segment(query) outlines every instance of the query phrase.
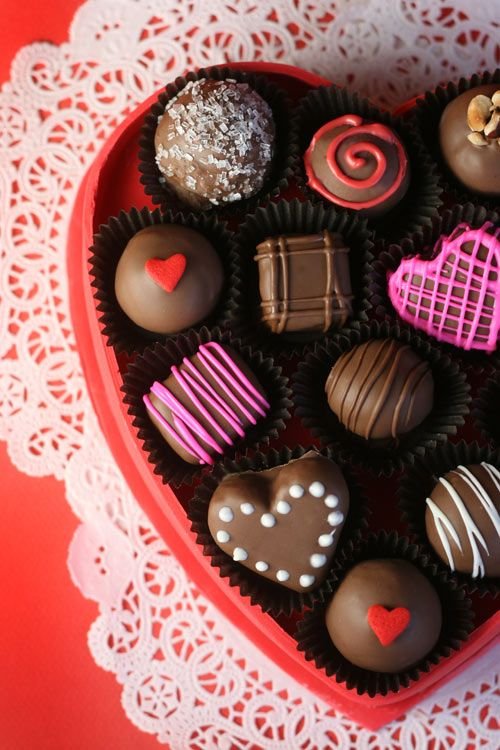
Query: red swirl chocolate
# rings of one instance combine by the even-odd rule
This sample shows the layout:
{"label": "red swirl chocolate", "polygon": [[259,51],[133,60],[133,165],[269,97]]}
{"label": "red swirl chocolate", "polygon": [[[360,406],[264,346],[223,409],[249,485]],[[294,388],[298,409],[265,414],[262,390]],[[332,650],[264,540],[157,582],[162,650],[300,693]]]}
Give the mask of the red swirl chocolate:
{"label": "red swirl chocolate", "polygon": [[410,172],[408,160],[404,146],[395,132],[384,124],[367,121],[355,114],[345,114],[327,123],[316,132],[304,156],[305,169],[309,186],[329,201],[343,208],[357,210],[370,217],[376,217],[386,213],[403,198],[409,186]]}
{"label": "red swirl chocolate", "polygon": [[425,523],[429,542],[439,556],[452,570],[468,574],[475,578],[500,576],[500,473],[496,467],[484,462],[478,465],[460,466],[441,477],[426,501]]}
{"label": "red swirl chocolate", "polygon": [[215,458],[222,455],[227,447],[244,438],[247,430],[268,413],[270,406],[260,385],[255,376],[231,347],[212,342],[201,345],[194,356],[184,358],[180,366],[173,366],[167,379],[153,384],[150,391],[143,399],[150,418],[166,441],[181,458],[192,464],[214,464]]}
{"label": "red swirl chocolate", "polygon": [[349,490],[339,467],[332,461],[314,451],[310,451],[300,458],[278,467],[258,472],[251,471],[227,476],[216,489],[211,499],[208,512],[208,526],[219,547],[242,565],[268,579],[298,592],[307,592],[319,586],[328,573],[349,508]]}
{"label": "red swirl chocolate", "polygon": [[397,673],[414,666],[432,650],[438,641],[442,622],[441,604],[436,590],[423,574],[412,564],[402,559],[375,559],[361,562],[349,571],[335,593],[326,611],[326,625],[333,644],[348,661],[363,669],[384,673]]}
{"label": "red swirl chocolate", "polygon": [[332,368],[325,386],[329,406],[346,429],[366,439],[382,439],[395,438],[412,430],[422,422],[433,408],[434,382],[429,364],[418,356],[410,346],[392,339],[373,339],[358,345],[341,355]]}
{"label": "red swirl chocolate", "polygon": [[256,261],[258,265],[262,320],[273,333],[326,332],[332,327],[341,328],[352,313],[352,299],[348,253],[349,249],[340,234],[325,230],[321,233],[306,235],[290,235],[269,238],[257,246]]}
{"label": "red swirl chocolate", "polygon": [[118,303],[127,316],[136,324],[149,331],[161,334],[171,334],[180,332],[204,320],[216,307],[224,282],[224,273],[220,258],[212,244],[200,233],[185,226],[164,224],[150,226],[137,232],[128,243],[118,263],[115,275],[115,291]]}

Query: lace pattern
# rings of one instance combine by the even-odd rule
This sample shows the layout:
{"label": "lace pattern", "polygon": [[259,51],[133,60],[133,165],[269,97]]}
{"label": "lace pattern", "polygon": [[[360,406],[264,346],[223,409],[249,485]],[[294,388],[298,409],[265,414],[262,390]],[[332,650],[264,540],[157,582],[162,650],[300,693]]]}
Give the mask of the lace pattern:
{"label": "lace pattern", "polygon": [[80,180],[101,145],[127,113],[152,92],[188,68],[235,60],[271,60],[298,65],[368,94],[382,105],[392,106],[437,83],[499,64],[497,3],[425,1],[397,0],[271,0],[265,3],[252,0],[88,0],[75,14],[68,44],[35,43],[18,51],[9,80],[0,90],[0,439],[7,441],[10,458],[20,470],[33,476],[53,475],[66,483],[67,500],[81,521],[70,547],[69,568],[83,595],[97,601],[100,613],[89,631],[89,646],[97,664],[113,673],[123,688],[123,707],[132,722],[175,750],[216,750],[299,747],[309,750],[337,747],[390,750],[426,746],[431,736],[439,748],[499,747],[494,715],[498,715],[497,686],[491,668],[496,656],[491,653],[400,720],[376,733],[361,728],[333,711],[287,677],[236,631],[195,588],[134,501],[99,431],[87,393],[71,327],[65,271],[66,234],[70,211]]}

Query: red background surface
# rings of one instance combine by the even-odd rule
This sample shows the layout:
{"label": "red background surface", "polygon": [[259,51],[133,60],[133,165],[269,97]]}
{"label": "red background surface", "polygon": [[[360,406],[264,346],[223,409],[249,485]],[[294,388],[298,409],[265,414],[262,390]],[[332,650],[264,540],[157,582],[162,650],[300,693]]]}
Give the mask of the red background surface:
{"label": "red background surface", "polygon": [[[65,500],[63,484],[54,480],[29,478],[18,472],[9,461],[4,444],[0,442],[0,613],[0,747],[4,750],[143,750],[160,747],[155,739],[137,730],[126,717],[120,703],[120,688],[113,675],[103,672],[92,660],[86,641],[88,628],[97,615],[96,604],[85,601],[70,579],[66,563],[69,544],[78,522]],[[71,19],[80,2],[73,0],[51,0],[47,4],[35,0],[0,0],[0,83],[8,80],[11,61],[19,47],[37,40],[50,41],[59,44],[67,39]]]}

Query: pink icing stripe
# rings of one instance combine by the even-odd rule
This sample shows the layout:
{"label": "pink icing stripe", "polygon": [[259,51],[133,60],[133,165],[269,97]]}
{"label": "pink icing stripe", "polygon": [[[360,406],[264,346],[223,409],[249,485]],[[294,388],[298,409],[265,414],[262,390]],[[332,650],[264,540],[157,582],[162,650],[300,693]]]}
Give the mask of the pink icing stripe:
{"label": "pink icing stripe", "polygon": [[[440,340],[468,350],[473,348],[488,351],[496,350],[500,329],[500,229],[487,221],[480,229],[472,229],[468,224],[460,224],[449,237],[442,236],[436,244],[433,258],[425,260],[418,256],[403,259],[398,269],[388,275],[388,291],[391,302],[402,319]],[[478,258],[482,246],[488,250],[485,260]],[[474,244],[469,254],[463,250],[463,245],[469,242]],[[479,295],[477,300],[470,300],[471,291]],[[438,290],[441,283],[447,287],[444,294]],[[430,289],[425,289],[425,281],[433,281]],[[420,316],[424,310],[428,315],[428,320],[423,320]],[[493,305],[487,303],[487,296],[493,299]],[[410,298],[411,294],[418,299],[415,303]],[[437,304],[444,307],[443,311],[437,310]],[[479,332],[479,328],[487,330]]]}
{"label": "pink icing stripe", "polygon": [[[213,458],[204,448],[203,443],[216,453],[223,454],[223,444],[233,445],[233,441],[229,434],[224,430],[220,420],[230,425],[235,433],[241,437],[245,434],[243,420],[217,392],[210,381],[203,375],[192,360],[186,357],[183,361],[182,370],[178,367],[172,367],[171,372],[187,397],[192,407],[192,411],[185,407],[163,383],[155,382],[150,390],[171,412],[173,424],[169,424],[152,403],[148,394],[142,398],[148,411],[161,426],[181,445],[184,450],[197,458],[200,464],[214,464]],[[197,353],[198,359],[213,380],[236,405],[240,413],[252,424],[256,424],[256,416],[252,411],[264,417],[271,405],[257,390],[236,364],[220,345],[214,342],[201,345]],[[220,443],[209,433],[200,420],[201,418],[219,435]],[[216,416],[211,415],[208,407],[214,411]]]}
{"label": "pink icing stripe", "polygon": [[[387,200],[400,188],[406,173],[407,159],[405,151],[396,134],[388,127],[380,123],[363,124],[363,118],[357,115],[346,114],[327,123],[316,132],[304,156],[304,162],[309,184],[315,190],[329,200],[343,207],[355,209],[369,209]],[[347,146],[344,155],[347,165],[355,170],[366,165],[366,158],[363,154],[368,154],[374,158],[376,165],[372,173],[365,180],[352,177],[345,173],[338,159],[339,149],[351,136],[368,135],[392,146],[396,151],[398,170],[394,180],[383,193],[370,200],[349,201],[329,191],[316,174],[312,164],[312,154],[320,139],[332,131],[345,126],[349,128],[333,137],[327,148],[326,161],[335,178],[347,187],[365,191],[379,184],[387,169],[387,159],[381,148],[371,140],[358,141]]]}

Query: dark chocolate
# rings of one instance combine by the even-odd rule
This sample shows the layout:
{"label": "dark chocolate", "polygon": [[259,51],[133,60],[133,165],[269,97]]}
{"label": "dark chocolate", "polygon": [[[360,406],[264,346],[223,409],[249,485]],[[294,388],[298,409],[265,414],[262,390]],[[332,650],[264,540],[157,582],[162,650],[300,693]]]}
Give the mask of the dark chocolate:
{"label": "dark chocolate", "polygon": [[326,611],[326,625],[334,645],[349,662],[363,669],[384,673],[397,673],[415,665],[433,649],[440,635],[442,620],[442,610],[437,592],[424,575],[413,565],[403,559],[374,559],[361,562],[350,570],[335,593]]}
{"label": "dark chocolate", "polygon": [[316,589],[326,577],[349,509],[349,490],[339,467],[332,461],[314,451],[310,451],[300,458],[278,467],[258,472],[245,472],[227,476],[214,492],[209,505],[208,522],[211,533],[218,546],[236,561],[266,578],[301,593]]}
{"label": "dark chocolate", "polygon": [[268,413],[270,406],[256,377],[231,347],[213,342],[200,345],[196,355],[185,357],[179,366],[173,366],[167,378],[161,383],[156,381],[143,399],[151,420],[169,445],[186,462],[194,464],[213,464],[216,457],[223,455],[227,447],[244,438],[247,430]]}
{"label": "dark chocolate", "polygon": [[405,149],[397,134],[386,125],[365,120],[359,115],[345,114],[325,124],[315,134],[304,156],[304,162],[309,186],[329,201],[343,208],[354,209],[369,217],[377,217],[386,213],[404,197],[409,186],[410,174],[408,159]]}
{"label": "dark chocolate", "polygon": [[424,420],[433,408],[434,385],[430,365],[416,354],[410,346],[391,339],[373,339],[354,347],[341,355],[332,368],[325,386],[329,406],[346,429],[366,439],[380,439],[395,438],[412,430]]}
{"label": "dark chocolate", "polygon": [[184,226],[171,224],[160,224],[147,227],[136,233],[128,243],[118,263],[115,278],[115,291],[118,303],[129,318],[139,326],[154,333],[165,334],[177,333],[203,321],[215,309],[224,283],[224,272],[220,258],[211,243],[200,233]]}
{"label": "dark chocolate", "polygon": [[352,313],[352,298],[348,255],[349,250],[340,234],[325,230],[321,233],[306,235],[290,235],[269,238],[257,246],[256,260],[258,264],[262,319],[266,326],[274,333],[304,332],[313,331],[326,332],[331,328],[341,328]]}
{"label": "dark chocolate", "polygon": [[271,109],[267,102],[246,83],[238,83],[232,80],[219,81],[210,79],[199,79],[186,85],[179,94],[168,102],[155,134],[156,161],[168,187],[192,207],[204,209],[250,197],[261,189],[269,173],[274,153],[275,127]]}
{"label": "dark chocolate", "polygon": [[472,192],[491,197],[500,197],[500,87],[498,83],[479,86],[464,92],[451,101],[444,110],[439,125],[439,142],[442,155],[447,166],[458,180]]}
{"label": "dark chocolate", "polygon": [[454,571],[470,574],[473,578],[492,577],[500,576],[500,472],[495,466],[485,462],[476,465],[460,466],[441,477],[426,501],[427,505],[425,516],[426,529],[429,542],[441,559]]}

